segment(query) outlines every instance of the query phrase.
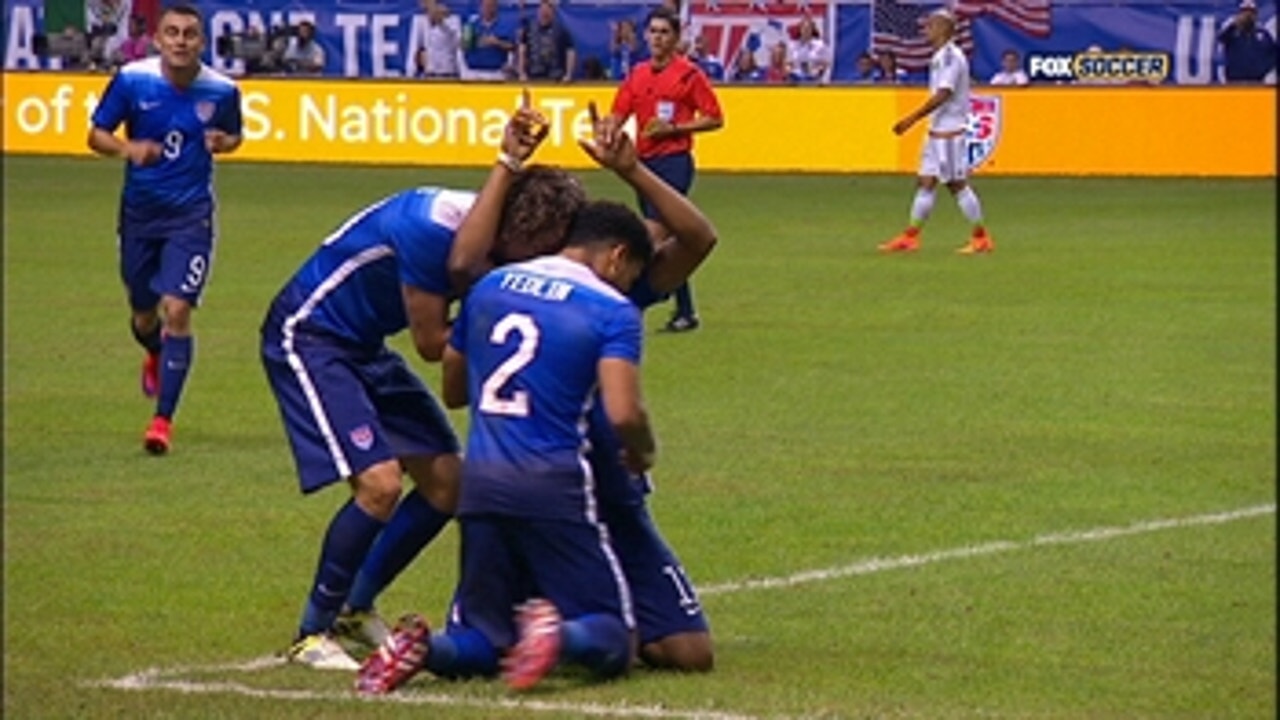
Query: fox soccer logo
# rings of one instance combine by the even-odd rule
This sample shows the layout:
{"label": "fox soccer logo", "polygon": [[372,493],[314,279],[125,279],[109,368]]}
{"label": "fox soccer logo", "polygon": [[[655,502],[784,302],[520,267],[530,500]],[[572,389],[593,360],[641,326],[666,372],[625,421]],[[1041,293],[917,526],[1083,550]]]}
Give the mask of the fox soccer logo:
{"label": "fox soccer logo", "polygon": [[1001,97],[995,96],[970,95],[970,109],[966,131],[966,152],[970,170],[976,170],[990,158],[997,146],[1001,125]]}

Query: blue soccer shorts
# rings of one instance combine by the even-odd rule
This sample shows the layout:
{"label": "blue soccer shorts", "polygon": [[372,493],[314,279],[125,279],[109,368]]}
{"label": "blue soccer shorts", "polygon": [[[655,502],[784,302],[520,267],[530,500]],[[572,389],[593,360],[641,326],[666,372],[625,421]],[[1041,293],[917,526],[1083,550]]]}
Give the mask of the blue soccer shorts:
{"label": "blue soccer shorts", "polygon": [[606,531],[599,523],[546,520],[470,513],[459,518],[461,533],[461,571],[449,625],[473,628],[482,632],[497,649],[510,648],[517,640],[514,619],[515,606],[532,596],[544,597],[555,604],[563,618],[570,619],[592,614],[607,614],[620,618],[628,630],[635,627],[630,594]]}
{"label": "blue soccer shorts", "polygon": [[118,233],[120,272],[131,308],[138,311],[155,309],[163,295],[180,297],[196,307],[211,274],[215,243],[213,208],[212,201],[194,204],[180,212],[161,215],[148,215],[122,208],[119,215]]}
{"label": "blue soccer shorts", "polygon": [[638,635],[642,646],[676,634],[707,632],[709,627],[695,590],[675,554],[661,536],[645,505],[641,504],[601,504],[600,515],[608,529],[613,547],[620,561],[631,591]]}
{"label": "blue soccer shorts", "polygon": [[376,464],[398,458],[459,452],[459,443],[440,404],[400,356],[385,347],[357,348],[328,336],[296,330],[287,343],[277,324],[269,322],[263,328],[262,359],[268,382],[277,401],[296,465],[301,489],[305,494],[358,474]]}
{"label": "blue soccer shorts", "polygon": [[[695,171],[692,153],[685,152],[677,154],[645,158],[640,161],[663,181],[683,195],[688,195],[693,183]],[[637,194],[637,202],[641,209],[644,217],[654,219],[658,217],[656,210],[643,196]]]}

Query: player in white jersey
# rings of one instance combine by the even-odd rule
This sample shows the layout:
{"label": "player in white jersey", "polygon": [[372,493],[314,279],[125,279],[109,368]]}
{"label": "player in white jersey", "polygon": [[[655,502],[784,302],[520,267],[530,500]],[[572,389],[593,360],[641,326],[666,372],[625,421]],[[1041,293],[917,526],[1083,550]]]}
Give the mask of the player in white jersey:
{"label": "player in white jersey", "polygon": [[918,176],[918,186],[912,205],[909,225],[900,235],[878,247],[883,252],[911,252],[919,249],[921,229],[933,207],[936,187],[940,179],[948,187],[962,212],[972,225],[971,239],[957,251],[963,254],[991,253],[995,244],[985,228],[979,199],[967,182],[969,167],[965,137],[970,99],[969,66],[964,54],[953,41],[956,23],[955,17],[944,8],[930,15],[925,26],[926,35],[935,51],[931,57],[929,78],[930,96],[926,102],[896,123],[893,128],[894,134],[901,135],[927,116],[930,121],[928,136],[923,149]]}

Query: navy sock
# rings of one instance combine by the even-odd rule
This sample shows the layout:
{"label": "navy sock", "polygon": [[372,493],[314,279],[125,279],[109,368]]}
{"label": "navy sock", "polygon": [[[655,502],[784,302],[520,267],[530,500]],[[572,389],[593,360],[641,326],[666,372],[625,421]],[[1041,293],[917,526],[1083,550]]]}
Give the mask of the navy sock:
{"label": "navy sock", "polygon": [[352,580],[378,534],[386,524],[366,513],[352,498],[335,515],[326,534],[312,590],[301,622],[299,637],[325,632],[330,629],[348,595]]}
{"label": "navy sock", "polygon": [[155,414],[171,419],[176,410],[182,390],[188,375],[194,352],[194,344],[192,336],[180,337],[165,335],[162,343],[160,374],[160,393]]}
{"label": "navy sock", "polygon": [[160,354],[162,347],[161,342],[162,338],[161,323],[157,322],[151,331],[147,332],[140,331],[131,318],[130,321],[130,329],[135,340],[142,347],[150,354]]}
{"label": "navy sock", "polygon": [[388,523],[363,562],[348,599],[348,605],[354,610],[370,610],[376,598],[430,542],[449,521],[451,516],[436,509],[415,489],[401,499]]}
{"label": "navy sock", "polygon": [[695,314],[691,286],[687,281],[675,289],[676,309],[676,315],[683,317],[691,317]]}
{"label": "navy sock", "polygon": [[606,614],[594,614],[563,621],[561,633],[562,641],[561,656],[564,661],[584,666],[601,678],[609,678],[623,674],[629,666],[630,644],[629,633],[620,618]]}
{"label": "navy sock", "polygon": [[451,678],[461,678],[496,675],[499,668],[499,658],[497,650],[480,630],[465,628],[454,628],[443,634],[433,634],[430,639],[430,647],[425,668],[434,675]]}

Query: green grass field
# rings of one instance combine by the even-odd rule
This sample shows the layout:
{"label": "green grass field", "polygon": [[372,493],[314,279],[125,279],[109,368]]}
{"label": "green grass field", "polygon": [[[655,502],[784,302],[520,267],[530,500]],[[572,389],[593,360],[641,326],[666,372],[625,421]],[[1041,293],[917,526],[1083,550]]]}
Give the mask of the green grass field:
{"label": "green grass field", "polygon": [[[882,257],[874,249],[905,220],[912,181],[899,177],[700,176],[694,196],[718,225],[722,242],[695,282],[704,328],[690,335],[658,334],[667,309],[650,312],[644,381],[662,445],[653,511],[703,593],[719,650],[716,672],[694,678],[639,671],[624,681],[596,687],[567,676],[518,699],[495,683],[414,681],[388,702],[356,699],[347,676],[255,662],[289,642],[313,571],[320,536],[343,490],[303,499],[257,356],[257,327],[271,295],[320,239],[350,212],[389,191],[420,182],[475,188],[480,171],[224,164],[219,171],[221,239],[211,284],[196,320],[198,357],[176,425],[174,453],[158,460],[142,453],[139,440],[152,406],[137,393],[138,360],[115,267],[114,221],[121,169],[110,161],[6,157],[4,172],[5,718],[558,718],[1274,718],[1276,714],[1276,203],[1274,181],[979,178],[976,183],[1000,249],[992,257],[956,257],[965,226],[944,194],[917,255]],[[455,577],[456,533],[451,528],[383,598],[384,614],[419,610],[438,623]],[[630,200],[614,177],[586,174],[594,193]],[[437,369],[417,363],[433,387]]]}

